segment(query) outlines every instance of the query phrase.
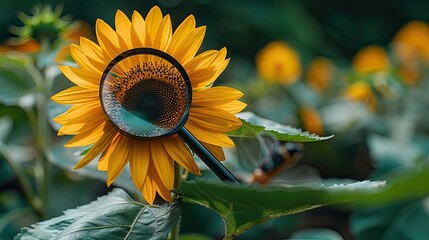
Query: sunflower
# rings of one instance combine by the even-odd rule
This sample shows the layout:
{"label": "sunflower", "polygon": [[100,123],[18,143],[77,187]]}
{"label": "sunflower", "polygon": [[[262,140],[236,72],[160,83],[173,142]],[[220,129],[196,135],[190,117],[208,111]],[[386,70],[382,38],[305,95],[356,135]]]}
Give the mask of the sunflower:
{"label": "sunflower", "polygon": [[384,71],[388,71],[390,67],[389,59],[385,50],[380,46],[376,45],[372,45],[366,47],[362,49],[354,56],[353,61],[353,66],[356,71],[362,73],[370,73]]}
{"label": "sunflower", "polygon": [[329,86],[332,79],[334,75],[335,68],[333,63],[327,58],[323,57],[318,57],[311,61],[309,68],[308,69],[308,70],[306,78],[308,84],[312,87],[319,92],[323,93]]}
{"label": "sunflower", "polygon": [[272,83],[291,84],[295,83],[301,76],[302,72],[299,53],[284,42],[278,41],[274,41],[269,43],[262,49],[258,53],[256,57],[256,68],[259,74],[262,78],[268,82]]}
{"label": "sunflower", "polygon": [[[149,48],[175,59],[187,73],[191,84],[192,96],[188,118],[184,126],[192,134],[219,160],[225,159],[222,147],[234,147],[233,143],[226,133],[240,127],[242,122],[233,115],[244,109],[246,104],[238,100],[243,95],[240,91],[224,86],[212,86],[214,82],[227,66],[229,61],[226,57],[226,47],[219,50],[210,50],[197,54],[205,34],[205,26],[197,27],[194,16],[190,15],[173,31],[169,15],[163,15],[159,7],[154,6],[144,19],[139,12],[134,11],[131,20],[119,9],[115,17],[115,30],[99,18],[96,22],[96,33],[98,44],[85,38],[80,38],[80,45],[70,45],[71,56],[80,67],[59,66],[65,76],[76,85],[54,95],[51,99],[57,103],[72,105],[66,112],[53,119],[62,126],[57,135],[76,135],[64,145],[68,147],[93,146],[76,165],[75,169],[83,167],[99,156],[98,167],[99,171],[107,171],[107,185],[111,185],[129,162],[132,180],[149,204],[153,204],[157,194],[165,200],[172,201],[171,192],[174,182],[174,161],[197,176],[201,174],[186,143],[176,134],[151,140],[133,137],[130,131],[124,130],[115,118],[117,109],[133,109],[136,104],[144,105],[146,101],[153,100],[144,88],[149,86],[151,81],[168,82],[168,79],[177,79],[177,72],[170,66],[159,61],[153,56],[136,56],[124,59],[118,65],[117,71],[113,74],[108,87],[110,100],[117,103],[115,109],[103,103],[103,74],[114,59],[134,49]],[[138,120],[139,114],[153,114],[149,112],[138,112],[130,118]],[[139,127],[132,123],[127,123],[130,128]],[[161,125],[170,123],[164,121]]]}

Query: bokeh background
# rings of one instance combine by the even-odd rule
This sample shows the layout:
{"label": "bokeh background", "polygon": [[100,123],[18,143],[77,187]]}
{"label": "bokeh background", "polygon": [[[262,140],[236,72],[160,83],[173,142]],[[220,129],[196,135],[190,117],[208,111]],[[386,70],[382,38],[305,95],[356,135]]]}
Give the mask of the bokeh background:
{"label": "bokeh background", "polygon": [[[164,14],[170,13],[174,28],[191,13],[197,18],[197,25],[207,25],[207,30],[202,49],[220,49],[226,45],[231,62],[216,84],[236,87],[245,94],[244,100],[248,105],[247,110],[265,118],[322,135],[336,135],[332,140],[304,145],[304,156],[298,165],[310,166],[320,177],[325,179],[382,180],[385,174],[411,168],[419,169],[428,162],[429,136],[429,98],[426,93],[429,89],[429,2],[424,0],[396,1],[330,1],[188,0],[103,1],[87,0],[53,1],[3,0],[0,12],[0,42],[5,43],[15,35],[7,29],[24,24],[16,17],[19,11],[31,16],[31,9],[40,3],[63,7],[63,14],[84,21],[87,26],[86,36],[95,40],[94,25],[98,17],[113,26],[115,13],[118,8],[130,16],[135,9],[144,15],[154,5],[159,5]],[[372,209],[354,209],[338,207],[326,207],[264,223],[242,235],[240,239],[278,239],[291,237],[303,230],[315,231],[315,235],[328,236],[333,239],[424,239],[428,232],[429,217],[426,197]],[[23,227],[41,220],[41,216],[32,212],[21,190],[20,183],[6,161],[0,161],[0,239],[10,239]],[[62,169],[60,164],[53,168],[52,187],[48,217],[59,216],[63,210],[84,204],[109,191],[103,182]],[[186,205],[182,223],[182,233],[199,233],[214,239],[222,239],[224,228],[221,219],[213,212],[198,206]],[[31,145],[31,128],[24,110],[3,101],[0,105],[0,117],[7,116],[13,120],[13,129],[4,142],[17,142]],[[59,77],[52,92],[62,89],[68,84]],[[51,146],[57,142],[53,125]],[[237,161],[233,151],[231,161]]]}

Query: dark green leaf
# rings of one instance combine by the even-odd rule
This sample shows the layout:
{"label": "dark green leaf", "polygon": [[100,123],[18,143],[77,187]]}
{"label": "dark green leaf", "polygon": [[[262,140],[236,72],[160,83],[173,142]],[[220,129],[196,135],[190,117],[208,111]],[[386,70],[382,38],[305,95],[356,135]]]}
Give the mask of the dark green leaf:
{"label": "dark green leaf", "polygon": [[231,137],[241,137],[239,138],[248,137],[252,138],[255,137],[260,133],[264,132],[268,132],[272,134],[281,141],[304,142],[311,142],[325,140],[333,137],[334,136],[321,137],[315,134],[312,134],[308,132],[304,132],[299,129],[294,128],[289,126],[282,125],[276,122],[266,119],[257,116],[251,112],[244,112],[237,115],[244,124],[238,129],[227,134]]}
{"label": "dark green leaf", "polygon": [[65,211],[63,215],[37,224],[32,226],[34,228],[24,228],[21,233],[15,237],[16,240],[23,239],[106,239],[112,240],[127,239],[166,239],[172,228],[177,223],[182,211],[182,205],[181,201],[176,201],[171,205],[155,206],[157,205],[149,206],[136,202],[121,189],[114,189],[111,193],[98,199],[92,203],[70,210]]}
{"label": "dark green leaf", "polygon": [[287,187],[273,186],[269,187],[263,186],[251,186],[231,184],[224,184],[204,182],[186,182],[182,184],[181,193],[185,201],[201,205],[209,208],[219,213],[224,220],[226,225],[226,237],[229,238],[236,236],[254,226],[261,223],[281,216],[293,214],[326,205],[336,204],[351,203],[358,205],[371,205],[384,204],[406,199],[419,197],[429,193],[429,169],[425,169],[419,172],[410,171],[412,172],[402,173],[389,177],[386,186],[382,187],[383,182],[371,182],[367,181],[344,185],[342,184],[326,187],[322,185],[318,187],[300,186],[291,186]]}

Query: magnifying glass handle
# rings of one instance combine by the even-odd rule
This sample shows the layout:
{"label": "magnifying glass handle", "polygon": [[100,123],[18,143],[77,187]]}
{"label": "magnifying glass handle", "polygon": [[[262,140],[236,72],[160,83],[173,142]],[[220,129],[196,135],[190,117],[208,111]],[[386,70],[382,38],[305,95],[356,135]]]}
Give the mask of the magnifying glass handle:
{"label": "magnifying glass handle", "polygon": [[224,165],[218,161],[211,152],[207,150],[207,148],[203,145],[184,127],[177,131],[179,135],[188,145],[200,158],[219,178],[224,181],[228,181],[237,183],[241,183]]}

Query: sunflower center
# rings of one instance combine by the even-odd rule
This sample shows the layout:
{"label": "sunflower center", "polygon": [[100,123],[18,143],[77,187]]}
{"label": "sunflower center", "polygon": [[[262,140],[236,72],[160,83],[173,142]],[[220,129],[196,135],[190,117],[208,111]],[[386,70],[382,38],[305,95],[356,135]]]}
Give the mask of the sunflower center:
{"label": "sunflower center", "polygon": [[100,90],[100,94],[103,108],[108,118],[118,130],[133,137],[142,138],[152,138],[167,135],[174,133],[175,129],[181,127],[186,120],[190,103],[190,86],[186,80],[187,76],[182,67],[179,69],[175,65],[161,57],[153,55],[141,54],[135,54],[130,56],[119,58],[119,61],[114,59],[103,74],[102,83]]}
{"label": "sunflower center", "polygon": [[177,109],[180,109],[180,100],[174,87],[165,82],[154,79],[142,79],[129,89],[126,90],[122,99],[122,106],[127,110],[157,125],[167,128],[171,128],[177,125],[177,121],[180,121],[180,119],[175,118]]}

